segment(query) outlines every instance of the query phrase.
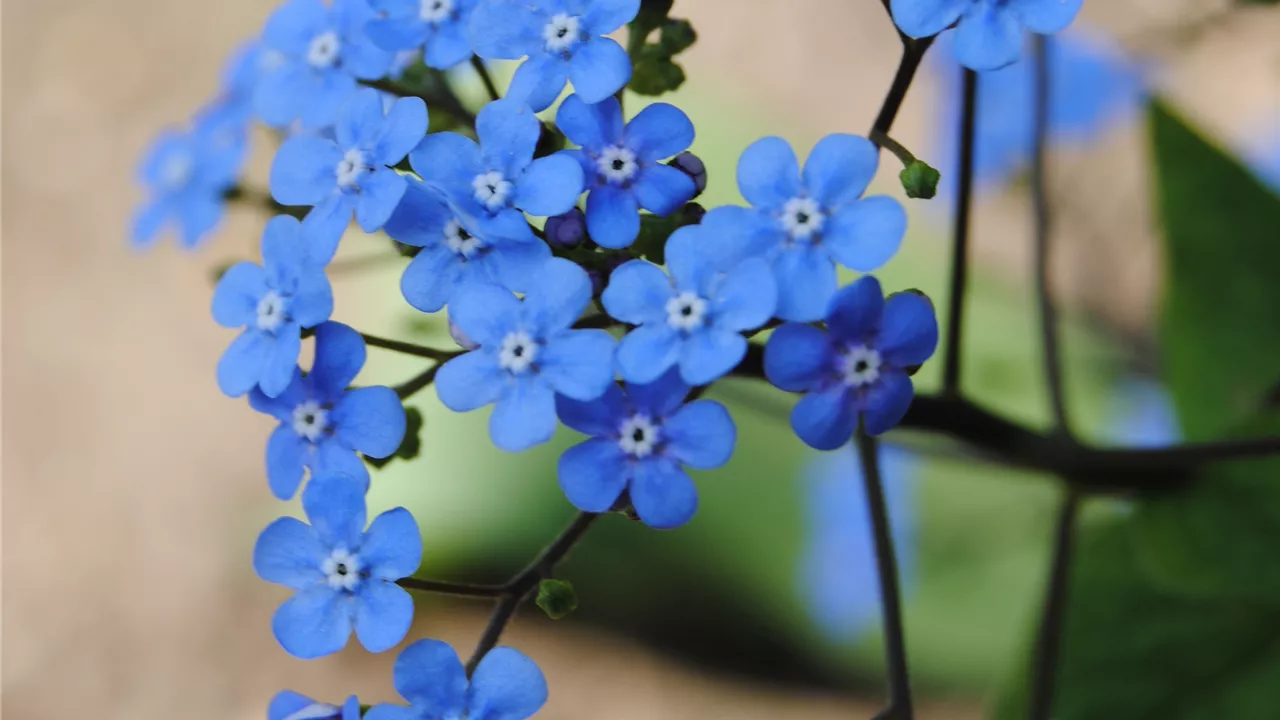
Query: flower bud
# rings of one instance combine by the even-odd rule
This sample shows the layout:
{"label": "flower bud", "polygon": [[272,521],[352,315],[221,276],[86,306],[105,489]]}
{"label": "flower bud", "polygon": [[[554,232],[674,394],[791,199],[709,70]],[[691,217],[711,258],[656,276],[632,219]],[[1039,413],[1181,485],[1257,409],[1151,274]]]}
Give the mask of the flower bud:
{"label": "flower bud", "polygon": [[930,199],[935,197],[940,177],[940,172],[921,160],[913,160],[899,175],[902,185],[907,196],[914,199]]}
{"label": "flower bud", "polygon": [[668,165],[682,171],[694,181],[696,189],[695,197],[703,193],[707,185],[707,172],[705,164],[699,157],[691,152],[685,151],[669,161]]}
{"label": "flower bud", "polygon": [[576,247],[584,240],[587,234],[585,218],[583,211],[575,207],[568,212],[548,219],[545,226],[545,234],[547,242],[553,247],[568,248]]}
{"label": "flower bud", "polygon": [[537,606],[551,619],[556,620],[563,618],[578,608],[578,600],[572,584],[566,581],[551,579],[544,579],[540,583],[536,601]]}

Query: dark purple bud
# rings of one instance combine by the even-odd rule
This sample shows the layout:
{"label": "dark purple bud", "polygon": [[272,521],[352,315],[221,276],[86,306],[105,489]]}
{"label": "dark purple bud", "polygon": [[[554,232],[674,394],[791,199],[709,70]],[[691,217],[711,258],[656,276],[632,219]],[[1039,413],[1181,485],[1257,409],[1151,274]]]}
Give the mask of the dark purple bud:
{"label": "dark purple bud", "polygon": [[449,321],[449,332],[451,337],[460,348],[467,351],[471,351],[478,348],[479,344],[470,339],[453,321]]}
{"label": "dark purple bud", "polygon": [[707,184],[707,172],[704,162],[696,155],[686,150],[667,163],[672,167],[680,170],[689,176],[694,181],[696,189],[696,195],[700,195],[705,189]]}
{"label": "dark purple bud", "polygon": [[545,227],[545,235],[548,243],[554,247],[569,248],[579,245],[586,237],[587,233],[584,212],[576,207],[561,215],[548,218]]}
{"label": "dark purple bud", "polygon": [[589,268],[586,271],[592,284],[593,297],[599,297],[603,292],[607,278],[606,273],[594,268]]}

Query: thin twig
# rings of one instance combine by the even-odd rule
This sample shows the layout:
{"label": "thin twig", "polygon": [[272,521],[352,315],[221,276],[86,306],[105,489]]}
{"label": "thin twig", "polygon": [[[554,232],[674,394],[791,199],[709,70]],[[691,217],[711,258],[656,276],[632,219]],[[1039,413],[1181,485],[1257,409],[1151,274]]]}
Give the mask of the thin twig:
{"label": "thin twig", "polygon": [[435,377],[443,363],[438,363],[407,381],[393,388],[402,400],[407,399],[411,397],[421,390],[431,385],[434,381]]}
{"label": "thin twig", "polygon": [[903,51],[897,71],[879,112],[873,124],[872,129],[886,134],[890,131],[920,65],[927,51],[934,41],[933,37],[916,40],[903,36]]}
{"label": "thin twig", "polygon": [[479,76],[491,100],[498,100],[501,96],[494,82],[484,61],[478,55],[472,55],[471,60],[471,64]]}
{"label": "thin twig", "polygon": [[964,301],[968,277],[968,244],[974,169],[974,154],[978,76],[976,72],[965,68],[963,72],[963,96],[960,133],[960,149],[959,176],[953,234],[953,259],[944,362],[943,394],[956,396],[960,391],[961,349]]}
{"label": "thin twig", "polygon": [[1029,720],[1049,720],[1051,715],[1057,670],[1060,658],[1065,612],[1068,596],[1068,585],[1076,520],[1081,496],[1070,487],[1060,509],[1056,529],[1052,564],[1040,624],[1038,630],[1030,687]]}
{"label": "thin twig", "polygon": [[502,596],[505,591],[505,586],[487,586],[419,579],[412,577],[398,579],[397,584],[407,589],[433,593],[471,597],[497,598]]}
{"label": "thin twig", "polygon": [[908,166],[916,161],[916,157],[904,146],[885,132],[875,128],[869,133],[868,139],[876,145],[893,153],[904,166]]}
{"label": "thin twig", "polygon": [[369,346],[390,350],[401,353],[435,360],[443,362],[455,357],[465,351],[448,351],[419,345],[412,343],[384,338],[364,333],[360,335]]}

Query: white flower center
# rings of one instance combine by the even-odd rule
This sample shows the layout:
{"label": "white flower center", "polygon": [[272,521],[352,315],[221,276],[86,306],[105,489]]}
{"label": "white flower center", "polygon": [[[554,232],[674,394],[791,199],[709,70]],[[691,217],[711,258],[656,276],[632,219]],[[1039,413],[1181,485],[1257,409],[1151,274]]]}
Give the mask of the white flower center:
{"label": "white flower center", "polygon": [[637,414],[621,422],[620,429],[619,446],[623,451],[637,458],[642,459],[652,454],[660,438],[659,427],[651,421],[647,415]]}
{"label": "white flower center", "polygon": [[686,291],[669,299],[665,307],[668,317],[668,324],[672,327],[682,331],[689,331],[704,325],[707,306],[707,301],[694,293]]}
{"label": "white flower center", "polygon": [[449,18],[453,10],[454,5],[453,0],[420,0],[420,18],[424,21],[430,23],[439,23]]}
{"label": "white flower center", "polygon": [[808,240],[822,229],[825,219],[817,202],[811,198],[803,197],[795,197],[786,202],[781,219],[784,228],[793,239],[800,240]]}
{"label": "white flower center", "polygon": [[318,69],[326,69],[332,66],[337,62],[341,48],[341,42],[335,32],[331,30],[316,36],[312,39],[307,52],[307,60],[309,64]]}
{"label": "white flower center", "polygon": [[543,33],[546,49],[550,52],[565,52],[578,43],[581,38],[580,21],[578,17],[563,13],[559,13],[552,17],[550,21],[544,26]]}
{"label": "white flower center", "polygon": [[878,351],[859,344],[849,350],[840,357],[840,368],[845,384],[851,387],[863,387],[876,382],[880,378],[881,357]]}
{"label": "white flower center", "polygon": [[514,186],[498,171],[490,171],[476,176],[473,180],[473,186],[476,199],[483,204],[491,211],[496,211],[506,206]]}
{"label": "white flower center", "polygon": [[281,326],[285,321],[286,301],[275,292],[269,290],[259,301],[257,307],[257,327],[262,331],[273,332]]}
{"label": "white flower center", "polygon": [[520,374],[526,371],[534,362],[538,353],[538,346],[530,336],[524,330],[518,330],[510,333],[504,337],[499,354],[499,366],[504,369],[514,374]]}
{"label": "white flower center", "polygon": [[314,703],[303,708],[285,717],[283,720],[331,720],[339,717],[341,713],[341,709],[335,706],[322,703]]}
{"label": "white flower center", "polygon": [[633,179],[639,170],[635,154],[631,149],[620,146],[611,146],[604,149],[596,160],[598,172],[610,182],[616,184],[623,184]]}
{"label": "white flower center", "polygon": [[360,176],[369,170],[364,153],[357,149],[349,149],[335,167],[335,173],[339,188],[350,189],[358,185]]}
{"label": "white flower center", "polygon": [[476,255],[482,245],[482,241],[468,232],[455,217],[444,228],[445,245],[455,253],[469,259]]}
{"label": "white flower center", "polygon": [[187,152],[178,152],[169,155],[162,161],[159,174],[161,184],[166,188],[175,190],[184,187],[192,177],[195,168],[193,159]]}
{"label": "white flower center", "polygon": [[326,575],[329,586],[336,590],[344,589],[349,591],[354,589],[360,582],[360,571],[361,567],[359,556],[340,547],[334,549],[329,556],[322,563],[321,570]]}
{"label": "white flower center", "polygon": [[314,400],[307,400],[296,406],[292,415],[292,428],[297,435],[313,442],[317,441],[327,428],[327,411]]}

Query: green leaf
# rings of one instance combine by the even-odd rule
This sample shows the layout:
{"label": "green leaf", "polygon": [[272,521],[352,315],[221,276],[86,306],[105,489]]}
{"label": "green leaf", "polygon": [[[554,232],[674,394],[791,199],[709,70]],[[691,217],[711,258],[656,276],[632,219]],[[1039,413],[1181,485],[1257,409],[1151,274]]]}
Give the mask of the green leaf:
{"label": "green leaf", "polygon": [[372,458],[367,456],[363,457],[367,463],[375,468],[380,469],[396,458],[410,460],[417,457],[421,450],[421,430],[423,426],[423,417],[417,407],[405,406],[406,426],[405,434],[400,446],[394,454],[385,458]]}

